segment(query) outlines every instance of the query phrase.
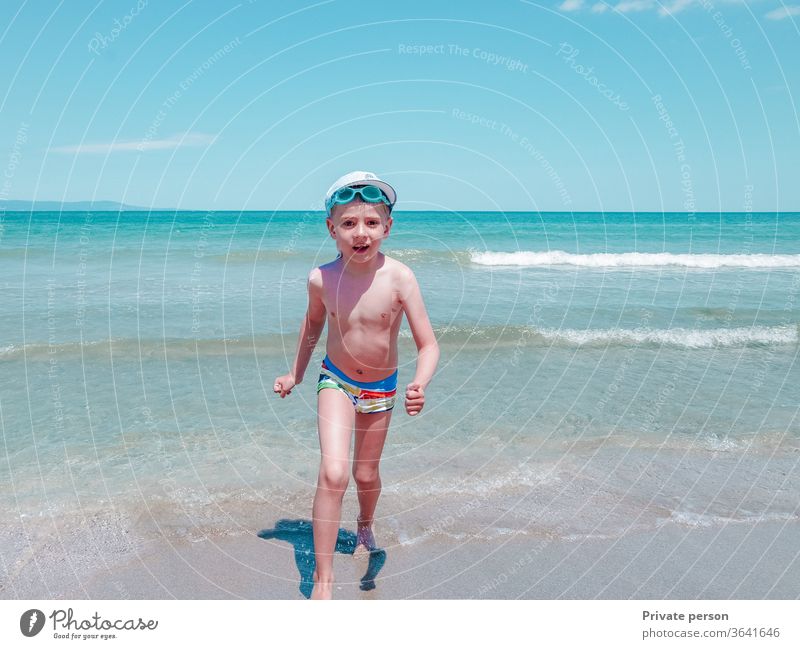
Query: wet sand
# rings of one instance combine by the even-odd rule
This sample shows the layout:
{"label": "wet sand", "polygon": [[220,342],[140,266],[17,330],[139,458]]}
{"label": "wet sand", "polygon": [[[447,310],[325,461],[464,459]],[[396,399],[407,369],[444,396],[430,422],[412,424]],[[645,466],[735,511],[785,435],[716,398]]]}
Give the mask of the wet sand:
{"label": "wet sand", "polygon": [[[539,599],[794,599],[800,597],[800,522],[788,520],[695,527],[669,522],[652,531],[631,532],[616,538],[548,539],[513,533],[494,543],[483,540],[456,541],[436,536],[408,544],[386,547],[385,563],[377,576],[374,589],[362,590],[362,579],[369,566],[367,558],[352,557],[352,530],[342,532],[335,561],[336,597],[351,599],[507,599],[516,598]],[[283,521],[277,517],[251,533],[175,541],[162,536],[145,539],[124,531],[126,521],[95,520],[33,547],[7,528],[2,540],[2,599],[303,599],[302,586],[308,593],[310,533],[307,522]],[[375,569],[384,557],[373,557]]]}

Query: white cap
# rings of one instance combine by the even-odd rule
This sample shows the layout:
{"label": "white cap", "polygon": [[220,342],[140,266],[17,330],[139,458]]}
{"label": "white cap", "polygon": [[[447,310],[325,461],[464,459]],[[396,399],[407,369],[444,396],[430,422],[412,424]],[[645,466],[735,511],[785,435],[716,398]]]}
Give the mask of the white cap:
{"label": "white cap", "polygon": [[330,216],[330,211],[328,207],[329,199],[339,190],[347,186],[364,185],[372,185],[377,187],[386,195],[390,202],[390,208],[393,207],[397,199],[395,190],[387,183],[371,172],[359,171],[354,171],[342,176],[333,183],[327,192],[325,198],[326,210]]}

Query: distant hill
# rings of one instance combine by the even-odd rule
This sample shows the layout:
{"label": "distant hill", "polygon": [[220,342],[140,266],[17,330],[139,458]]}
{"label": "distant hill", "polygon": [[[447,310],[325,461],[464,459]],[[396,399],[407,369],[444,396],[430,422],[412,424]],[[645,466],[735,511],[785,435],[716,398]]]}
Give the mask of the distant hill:
{"label": "distant hill", "polygon": [[169,210],[169,208],[149,208],[125,204],[114,201],[86,201],[70,202],[48,201],[10,200],[0,201],[0,208],[9,211],[162,211]]}

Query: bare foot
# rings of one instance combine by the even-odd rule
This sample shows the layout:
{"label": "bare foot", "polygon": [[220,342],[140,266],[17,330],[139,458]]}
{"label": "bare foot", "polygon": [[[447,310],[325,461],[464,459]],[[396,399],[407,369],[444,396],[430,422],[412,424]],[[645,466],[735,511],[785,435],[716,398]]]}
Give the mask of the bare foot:
{"label": "bare foot", "polygon": [[363,522],[359,516],[356,542],[356,546],[354,552],[354,557],[359,557],[367,555],[374,550],[377,549],[377,544],[375,540],[372,528],[372,524]]}
{"label": "bare foot", "polygon": [[313,572],[313,580],[314,584],[310,599],[329,600],[333,598],[333,578],[324,581],[319,579],[316,571]]}

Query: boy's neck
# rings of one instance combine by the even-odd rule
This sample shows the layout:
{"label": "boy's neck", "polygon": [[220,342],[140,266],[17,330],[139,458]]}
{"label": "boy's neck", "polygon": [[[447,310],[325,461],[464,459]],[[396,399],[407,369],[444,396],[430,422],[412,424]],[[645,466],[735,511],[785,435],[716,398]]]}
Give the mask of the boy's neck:
{"label": "boy's neck", "polygon": [[383,266],[385,259],[385,255],[380,251],[367,263],[357,263],[345,264],[343,258],[339,258],[342,264],[342,272],[353,277],[362,277],[374,274],[377,270]]}

